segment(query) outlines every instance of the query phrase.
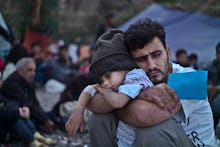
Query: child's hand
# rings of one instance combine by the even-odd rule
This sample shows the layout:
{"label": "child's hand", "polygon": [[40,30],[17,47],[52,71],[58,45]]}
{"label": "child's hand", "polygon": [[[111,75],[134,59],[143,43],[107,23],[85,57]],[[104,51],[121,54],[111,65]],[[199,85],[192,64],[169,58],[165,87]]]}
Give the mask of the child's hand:
{"label": "child's hand", "polygon": [[79,108],[77,107],[75,111],[73,113],[68,120],[65,125],[66,130],[68,133],[69,134],[75,136],[77,133],[78,129],[80,129],[80,132],[83,132],[84,126],[84,109]]}
{"label": "child's hand", "polygon": [[95,85],[95,87],[98,91],[99,92],[104,95],[110,92],[112,92],[112,89],[108,88],[105,88],[100,85]]}

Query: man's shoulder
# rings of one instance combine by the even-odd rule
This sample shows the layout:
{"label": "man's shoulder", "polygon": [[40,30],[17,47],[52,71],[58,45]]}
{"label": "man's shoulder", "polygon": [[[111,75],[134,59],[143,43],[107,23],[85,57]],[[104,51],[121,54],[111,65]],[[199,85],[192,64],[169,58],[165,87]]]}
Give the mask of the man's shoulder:
{"label": "man's shoulder", "polygon": [[172,73],[179,73],[192,72],[196,70],[190,67],[182,67],[181,65],[174,63],[172,63]]}
{"label": "man's shoulder", "polygon": [[18,79],[20,79],[20,77],[17,71],[13,72],[4,82],[10,81],[14,81]]}
{"label": "man's shoulder", "polygon": [[13,73],[4,81],[2,86],[7,85],[13,85],[15,83],[23,83],[24,80],[16,71]]}
{"label": "man's shoulder", "polygon": [[215,59],[212,60],[208,62],[203,65],[203,69],[208,70],[212,70],[217,68],[215,67],[219,65],[219,62]]}

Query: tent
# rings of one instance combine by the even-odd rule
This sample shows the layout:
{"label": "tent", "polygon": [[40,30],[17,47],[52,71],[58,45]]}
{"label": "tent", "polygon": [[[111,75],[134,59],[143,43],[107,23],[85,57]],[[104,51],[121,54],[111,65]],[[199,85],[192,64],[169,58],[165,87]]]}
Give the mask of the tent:
{"label": "tent", "polygon": [[187,12],[168,8],[154,3],[149,6],[118,28],[124,31],[131,25],[140,19],[143,19],[147,17],[158,21],[164,25],[166,33],[166,40],[167,44],[171,49],[171,59],[175,61],[175,52],[180,48],[186,49],[188,54],[192,53],[196,53],[199,58],[199,63],[200,65],[207,62],[215,57],[215,47],[218,42],[220,42],[220,18],[209,16],[198,12],[192,13]]}

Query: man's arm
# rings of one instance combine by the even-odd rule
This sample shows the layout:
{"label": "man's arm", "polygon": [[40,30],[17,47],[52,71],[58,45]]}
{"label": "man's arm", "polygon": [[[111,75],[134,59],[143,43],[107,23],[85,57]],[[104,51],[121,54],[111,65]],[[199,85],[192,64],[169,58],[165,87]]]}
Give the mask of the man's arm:
{"label": "man's arm", "polygon": [[[172,115],[176,113],[181,108],[181,104],[179,102],[175,102],[176,94],[172,92],[170,93],[165,84],[159,84],[149,89],[145,89],[147,90],[147,94],[144,95],[144,98],[139,97],[139,99],[135,99],[134,101],[130,101],[128,105],[125,107],[121,109],[116,112],[119,118],[120,119],[133,126],[138,127],[145,127],[157,124],[166,120],[167,120],[172,117]],[[153,102],[148,101],[148,99],[154,99],[154,97],[159,97],[157,98],[163,97],[163,100],[165,104],[169,104],[169,105],[173,107],[171,111],[167,111],[167,110],[166,106],[165,109],[161,109],[158,105]],[[170,105],[170,103],[174,104]]]}
{"label": "man's arm", "polygon": [[[167,85],[163,84],[159,84],[159,85],[154,86],[151,88],[145,90],[149,90],[148,94],[145,93],[144,99],[140,98],[136,99],[130,102],[126,107],[119,110],[117,112],[118,117],[122,120],[131,125],[138,127],[150,126],[164,121],[168,119],[180,109],[181,105],[180,103],[175,101],[177,97],[175,93],[171,89],[167,89]],[[87,106],[88,109],[94,112],[99,113],[106,113],[114,110],[114,108],[110,106],[103,96],[99,93],[97,93],[89,102]],[[169,109],[165,107],[162,110],[158,105],[153,102],[150,102],[146,100],[148,99],[152,99],[152,97],[154,97],[153,99],[159,99],[157,100],[165,101],[164,105],[168,104],[168,105],[173,108],[169,111],[166,111]],[[160,97],[163,96],[163,98]],[[172,103],[172,105],[169,104]]]}
{"label": "man's arm", "polygon": [[116,111],[116,113],[119,119],[122,120],[128,124],[135,127],[146,127],[150,126],[155,125],[166,120],[167,120],[172,117],[172,114],[165,110],[160,109],[157,105],[151,102],[141,99],[137,99],[135,100],[130,102],[127,106],[122,109]]}
{"label": "man's arm", "polygon": [[88,102],[90,103],[88,103],[86,108],[93,112],[98,113],[107,113],[113,111],[114,109],[105,99],[103,95],[99,93],[96,93],[93,98]]}
{"label": "man's arm", "polygon": [[1,90],[3,94],[4,95],[11,100],[19,101],[20,103],[24,103],[26,99],[27,101],[28,99],[28,97],[23,88],[19,82],[10,80],[11,81],[7,81],[4,83],[3,84],[1,88]]}
{"label": "man's arm", "polygon": [[0,123],[4,123],[13,122],[19,118],[20,116],[19,110],[18,107],[0,107],[0,115],[1,115],[0,119]]}
{"label": "man's arm", "polygon": [[218,86],[216,86],[209,84],[207,90],[208,88],[208,98],[210,102],[212,102],[216,96],[220,93],[220,85]]}

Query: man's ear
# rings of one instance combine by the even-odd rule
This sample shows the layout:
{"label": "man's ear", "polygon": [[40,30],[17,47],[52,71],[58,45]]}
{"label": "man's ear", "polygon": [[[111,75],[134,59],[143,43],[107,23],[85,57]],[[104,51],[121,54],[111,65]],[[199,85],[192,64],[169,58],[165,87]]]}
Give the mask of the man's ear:
{"label": "man's ear", "polygon": [[167,55],[170,61],[171,56],[170,49],[170,47],[168,46],[166,46],[166,49],[165,49],[167,53]]}

